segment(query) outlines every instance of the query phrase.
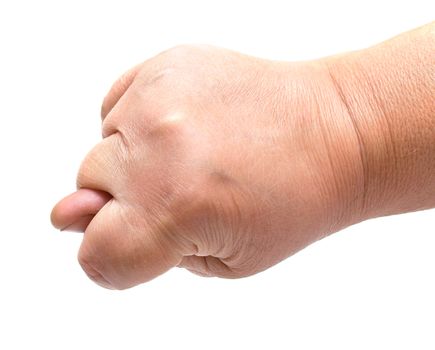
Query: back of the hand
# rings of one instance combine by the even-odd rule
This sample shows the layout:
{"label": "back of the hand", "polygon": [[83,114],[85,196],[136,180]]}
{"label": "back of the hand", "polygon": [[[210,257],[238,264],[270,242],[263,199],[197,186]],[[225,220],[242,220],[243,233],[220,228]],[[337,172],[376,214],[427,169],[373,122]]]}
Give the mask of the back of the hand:
{"label": "back of the hand", "polygon": [[181,266],[203,276],[242,277],[261,271],[275,264],[312,242],[352,222],[351,206],[356,204],[361,184],[361,172],[357,142],[345,113],[321,64],[315,62],[294,64],[264,60],[217,48],[182,46],[167,51],[132,69],[115,84],[105,100],[102,109],[104,139],[92,149],[83,162],[78,175],[78,192],[64,199],[53,209],[52,220],[56,227],[86,230],[79,254],[79,262],[91,279],[106,287],[123,289],[147,281],[175,266]]}

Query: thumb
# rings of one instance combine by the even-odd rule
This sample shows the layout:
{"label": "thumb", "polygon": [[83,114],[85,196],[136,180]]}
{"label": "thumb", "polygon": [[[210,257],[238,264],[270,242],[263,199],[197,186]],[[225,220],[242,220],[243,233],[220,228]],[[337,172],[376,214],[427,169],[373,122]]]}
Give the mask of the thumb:
{"label": "thumb", "polygon": [[56,204],[51,213],[51,221],[53,226],[61,230],[84,232],[95,215],[112,197],[110,194],[100,191],[88,189],[80,189],[75,192],[67,196]]}

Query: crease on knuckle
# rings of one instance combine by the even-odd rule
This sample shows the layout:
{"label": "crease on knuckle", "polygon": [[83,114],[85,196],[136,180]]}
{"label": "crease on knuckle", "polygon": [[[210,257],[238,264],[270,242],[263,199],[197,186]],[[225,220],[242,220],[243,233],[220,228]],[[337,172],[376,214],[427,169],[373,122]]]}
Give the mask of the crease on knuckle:
{"label": "crease on knuckle", "polygon": [[97,266],[96,260],[90,255],[82,250],[78,254],[78,261],[83,270],[88,277],[90,279],[99,285],[103,287],[111,289],[115,289],[115,286],[103,275],[102,270],[102,266]]}

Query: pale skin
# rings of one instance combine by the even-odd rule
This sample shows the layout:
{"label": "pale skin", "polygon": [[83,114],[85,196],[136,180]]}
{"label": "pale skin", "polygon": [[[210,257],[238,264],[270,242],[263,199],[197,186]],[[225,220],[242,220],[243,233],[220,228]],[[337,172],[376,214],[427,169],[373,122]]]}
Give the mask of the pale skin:
{"label": "pale skin", "polygon": [[61,200],[54,208],[51,217],[54,227],[85,232],[78,257],[80,264],[91,279],[105,288],[124,289],[148,281],[178,265],[200,275],[232,278],[243,277],[265,270],[319,239],[346,227],[370,218],[435,207],[435,27],[433,23],[367,49],[307,62],[284,62],[265,60],[218,48],[205,46],[181,46],[166,51],[133,68],[116,82],[104,100],[102,108],[102,140],[86,156],[79,170],[76,192]]}

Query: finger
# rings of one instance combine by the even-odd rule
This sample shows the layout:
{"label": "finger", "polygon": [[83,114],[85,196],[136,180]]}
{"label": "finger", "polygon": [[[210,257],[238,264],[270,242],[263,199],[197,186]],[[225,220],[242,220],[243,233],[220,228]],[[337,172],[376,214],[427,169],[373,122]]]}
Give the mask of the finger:
{"label": "finger", "polygon": [[134,209],[120,204],[118,200],[113,199],[99,211],[87,228],[79,253],[79,262],[90,278],[101,286],[119,289],[124,289],[150,280],[177,265],[181,260],[182,256],[173,240],[167,235],[158,230],[156,226],[142,217],[134,217]]}
{"label": "finger", "polygon": [[86,156],[82,162],[77,177],[77,188],[87,188],[106,192],[111,194],[118,193],[122,186],[124,178],[125,163],[128,157],[124,139],[120,133],[115,133],[99,142]]}
{"label": "finger", "polygon": [[137,65],[132,68],[125,73],[114,83],[104,99],[102,104],[101,111],[101,115],[102,121],[106,117],[119,100],[124,94],[127,90],[133,81],[137,74],[141,66],[142,65]]}
{"label": "finger", "polygon": [[56,204],[51,213],[51,223],[57,228],[61,230],[84,232],[86,228],[96,213],[112,198],[110,194],[104,192],[87,189],[79,189],[79,190],[71,194],[64,198]]}

